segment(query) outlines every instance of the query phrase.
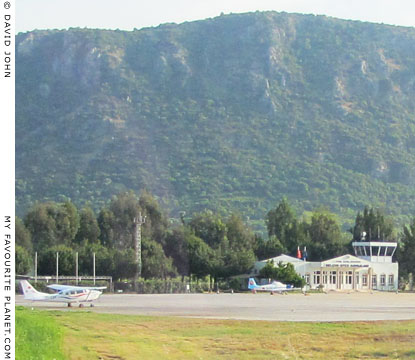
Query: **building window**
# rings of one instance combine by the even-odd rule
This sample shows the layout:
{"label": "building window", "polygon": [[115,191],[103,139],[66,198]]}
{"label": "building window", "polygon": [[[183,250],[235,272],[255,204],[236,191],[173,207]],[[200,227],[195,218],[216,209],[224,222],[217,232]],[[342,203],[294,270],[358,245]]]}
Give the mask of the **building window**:
{"label": "building window", "polygon": [[356,285],[359,285],[359,274],[356,274]]}
{"label": "building window", "polygon": [[330,284],[336,284],[336,282],[337,272],[335,271],[330,271]]}
{"label": "building window", "polygon": [[381,286],[385,286],[386,284],[386,275],[384,274],[383,273],[380,277],[380,284]]}
{"label": "building window", "polygon": [[362,286],[365,286],[365,288],[368,284],[368,275],[366,274],[365,273],[362,277]]}
{"label": "building window", "polygon": [[377,275],[372,275],[372,288],[376,288],[377,286]]}
{"label": "building window", "polygon": [[320,271],[316,271],[314,272],[314,276],[313,280],[314,284],[320,284]]}
{"label": "building window", "polygon": [[352,284],[352,278],[353,272],[351,271],[347,271],[346,274],[346,279],[345,283],[348,284]]}
{"label": "building window", "polygon": [[389,285],[392,286],[394,285],[394,276],[395,275],[391,274],[389,276]]}
{"label": "building window", "polygon": [[305,275],[305,281],[308,286],[310,283],[310,275],[311,274],[307,273]]}

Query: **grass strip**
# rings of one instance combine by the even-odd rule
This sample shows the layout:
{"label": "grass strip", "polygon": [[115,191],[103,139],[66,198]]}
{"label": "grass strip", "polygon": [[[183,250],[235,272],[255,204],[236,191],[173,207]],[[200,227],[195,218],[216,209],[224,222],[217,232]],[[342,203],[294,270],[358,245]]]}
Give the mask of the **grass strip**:
{"label": "grass strip", "polygon": [[22,307],[16,307],[16,360],[62,360],[67,358],[62,353],[63,337],[63,326],[57,322],[55,315],[44,311],[32,310]]}
{"label": "grass strip", "polygon": [[[85,310],[77,311],[34,312],[38,316],[43,316],[45,321],[60,325],[63,335],[63,352],[69,360],[98,359],[230,359],[382,359],[415,359],[415,321],[399,321],[316,323],[222,320],[164,317],[133,316],[127,315],[101,314]],[[53,359],[46,357],[39,357],[39,359]]]}

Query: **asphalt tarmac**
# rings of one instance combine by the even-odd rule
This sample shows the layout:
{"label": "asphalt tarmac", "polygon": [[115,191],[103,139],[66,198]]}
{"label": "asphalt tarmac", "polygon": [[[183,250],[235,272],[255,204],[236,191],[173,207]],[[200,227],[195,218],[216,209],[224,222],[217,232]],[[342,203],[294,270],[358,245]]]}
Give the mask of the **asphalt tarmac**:
{"label": "asphalt tarmac", "polygon": [[[322,293],[304,295],[299,293],[286,295],[263,293],[253,294],[249,293],[239,294],[220,293],[204,294],[103,294],[99,300],[94,302],[95,307],[90,308],[87,303],[83,310],[103,313],[166,316],[195,317],[201,318],[278,321],[309,321],[318,322],[351,321],[400,320],[408,320],[415,319],[415,293],[384,293],[380,292],[368,293],[340,293],[335,292],[326,294]],[[73,308],[68,308],[66,304],[60,303],[31,302],[23,299],[19,294],[16,298],[16,305],[23,305],[37,308],[69,311],[78,310],[75,304]]]}

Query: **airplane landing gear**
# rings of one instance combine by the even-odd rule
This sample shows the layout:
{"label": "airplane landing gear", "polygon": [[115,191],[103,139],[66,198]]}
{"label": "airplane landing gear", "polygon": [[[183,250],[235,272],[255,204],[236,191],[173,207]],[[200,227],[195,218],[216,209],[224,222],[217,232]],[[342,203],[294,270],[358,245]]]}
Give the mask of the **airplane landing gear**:
{"label": "airplane landing gear", "polygon": [[80,305],[79,303],[79,307],[82,308],[85,306],[81,303]]}
{"label": "airplane landing gear", "polygon": [[72,304],[70,303],[68,303],[68,307],[72,307]]}
{"label": "airplane landing gear", "polygon": [[91,302],[90,307],[94,307],[94,304],[92,303]]}

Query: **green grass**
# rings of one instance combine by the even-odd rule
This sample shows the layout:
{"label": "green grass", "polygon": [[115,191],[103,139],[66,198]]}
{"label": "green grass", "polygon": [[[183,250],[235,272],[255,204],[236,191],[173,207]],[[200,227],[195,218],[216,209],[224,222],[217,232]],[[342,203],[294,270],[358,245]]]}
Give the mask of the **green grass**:
{"label": "green grass", "polygon": [[[137,316],[101,314],[85,311],[56,312],[18,309],[19,318],[24,317],[27,321],[18,323],[18,330],[16,334],[19,359],[69,359],[73,360],[96,359],[250,359],[413,359],[415,352],[415,321],[352,322],[348,323],[311,323],[223,320]],[[25,327],[32,328],[35,320],[38,333],[41,329],[44,345],[35,347],[42,350],[49,349],[48,354],[41,352],[34,357],[21,356],[25,340],[21,336],[28,333]],[[65,357],[54,355],[64,353]],[[33,350],[24,352],[31,355]]]}
{"label": "green grass", "polygon": [[62,352],[63,342],[63,327],[56,320],[54,316],[40,311],[32,311],[22,307],[16,307],[16,360],[39,360],[66,359]]}

